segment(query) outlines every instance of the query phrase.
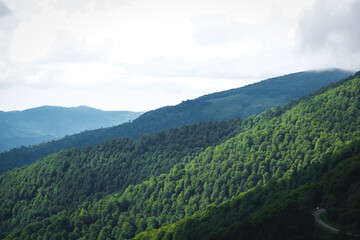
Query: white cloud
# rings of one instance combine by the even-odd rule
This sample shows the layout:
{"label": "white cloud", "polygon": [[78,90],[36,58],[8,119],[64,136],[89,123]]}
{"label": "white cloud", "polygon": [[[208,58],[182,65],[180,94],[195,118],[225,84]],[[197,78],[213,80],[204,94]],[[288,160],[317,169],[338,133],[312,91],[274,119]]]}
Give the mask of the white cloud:
{"label": "white cloud", "polygon": [[[106,109],[130,109],[145,110],[176,103],[208,93],[242,85],[253,81],[287,73],[321,67],[335,67],[358,68],[359,56],[359,28],[357,28],[359,1],[289,0],[173,0],[120,0],[39,0],[35,1],[19,0],[5,0],[3,5],[11,12],[0,18],[0,109],[31,104],[32,100],[15,100],[10,94],[21,92],[20,96],[36,95],[33,105],[49,104],[64,105],[89,105]],[[0,16],[3,8],[0,1]]]}
{"label": "white cloud", "polygon": [[195,27],[195,31],[194,36],[195,44],[212,46],[220,44],[226,44],[237,40],[243,36],[245,31],[242,32],[241,25],[233,20],[233,19],[226,15],[213,15],[209,16],[203,16],[195,17],[192,21]]}
{"label": "white cloud", "polygon": [[77,87],[87,87],[91,86],[93,87],[97,87],[97,85],[106,85],[110,86],[123,77],[127,73],[122,67],[105,64],[95,63],[87,63],[85,64],[62,64],[64,72],[59,73],[59,79],[61,83],[66,84],[70,86]]}
{"label": "white cloud", "polygon": [[95,63],[93,62],[103,63],[107,62],[108,57],[109,47],[106,46],[107,42],[106,41],[95,45],[89,45],[84,41],[74,38],[68,31],[60,30],[57,33],[57,38],[51,49],[48,52],[46,58],[41,62],[45,64],[72,63]]}
{"label": "white cloud", "polygon": [[[41,20],[28,23],[23,23],[17,28],[13,34],[13,39],[12,44],[9,51],[10,58],[14,61],[32,61],[37,60],[46,56],[56,39],[56,32],[51,27]],[[26,39],[26,41],[23,40]]]}

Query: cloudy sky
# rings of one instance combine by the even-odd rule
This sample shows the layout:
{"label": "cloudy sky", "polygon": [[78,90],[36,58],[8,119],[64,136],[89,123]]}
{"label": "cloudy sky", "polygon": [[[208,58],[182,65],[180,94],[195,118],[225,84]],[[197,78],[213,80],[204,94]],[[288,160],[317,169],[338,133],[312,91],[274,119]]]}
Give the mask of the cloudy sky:
{"label": "cloudy sky", "polygon": [[0,0],[0,110],[19,110],[44,105],[71,106],[86,105],[105,110],[127,110],[142,111],[154,109],[166,105],[173,105],[204,94],[241,86],[267,78],[304,70],[331,68],[335,67],[358,71],[360,67],[360,0],[161,0]]}

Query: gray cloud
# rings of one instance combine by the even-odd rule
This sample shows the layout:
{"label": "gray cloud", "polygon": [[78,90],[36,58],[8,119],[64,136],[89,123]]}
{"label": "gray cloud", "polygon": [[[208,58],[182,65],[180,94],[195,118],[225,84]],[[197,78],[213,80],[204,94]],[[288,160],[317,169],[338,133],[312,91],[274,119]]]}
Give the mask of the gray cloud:
{"label": "gray cloud", "polygon": [[297,34],[299,46],[301,50],[307,53],[312,52],[329,52],[336,55],[351,54],[358,52],[360,52],[360,29],[358,25],[360,22],[360,1],[356,0],[352,1],[340,1],[318,0],[312,9],[304,13],[300,21]]}
{"label": "gray cloud", "polygon": [[10,14],[11,12],[11,11],[4,3],[0,1],[0,17],[4,17]]}

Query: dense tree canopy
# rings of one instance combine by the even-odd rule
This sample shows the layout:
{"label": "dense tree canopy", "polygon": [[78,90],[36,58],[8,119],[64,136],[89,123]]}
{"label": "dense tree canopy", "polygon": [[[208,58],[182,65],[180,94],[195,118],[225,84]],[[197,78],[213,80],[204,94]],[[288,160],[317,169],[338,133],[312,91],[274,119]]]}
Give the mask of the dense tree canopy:
{"label": "dense tree canopy", "polygon": [[202,212],[159,229],[141,233],[134,239],[290,239],[339,239],[334,235],[328,234],[320,228],[315,229],[311,214],[318,205],[328,209],[328,217],[342,225],[341,231],[353,233],[360,231],[360,209],[359,205],[360,199],[360,174],[360,142],[356,141],[334,154],[326,154],[321,161],[313,164],[299,172],[295,171],[287,178],[283,178],[277,181],[270,181],[263,186],[254,188],[217,206],[212,206]]}
{"label": "dense tree canopy", "polygon": [[[72,209],[85,200],[90,201],[101,198],[112,192],[120,193],[132,184],[136,184],[148,179],[152,176],[157,176],[163,173],[167,173],[175,164],[184,163],[198,154],[207,147],[219,144],[239,131],[249,127],[240,119],[225,122],[205,123],[170,129],[167,134],[163,131],[154,135],[144,135],[136,142],[126,138],[122,138],[106,142],[94,147],[86,147],[81,150],[76,149],[66,150],[43,159],[28,167],[13,170],[0,176],[1,187],[0,188],[2,232],[10,230],[15,227],[22,227],[34,219],[39,220],[66,209]],[[13,214],[13,208],[22,215]]]}

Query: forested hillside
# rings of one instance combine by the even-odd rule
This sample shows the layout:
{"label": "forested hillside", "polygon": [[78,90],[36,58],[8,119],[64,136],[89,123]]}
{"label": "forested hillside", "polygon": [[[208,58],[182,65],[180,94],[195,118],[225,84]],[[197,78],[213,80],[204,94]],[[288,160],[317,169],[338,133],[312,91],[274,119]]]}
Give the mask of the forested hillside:
{"label": "forested hillside", "polygon": [[[299,172],[295,170],[288,177],[282,178],[277,181],[271,180],[263,186],[256,187],[216,206],[212,205],[202,212],[159,229],[141,233],[134,239],[275,239],[329,239],[353,239],[346,233],[360,234],[360,174],[360,142],[356,141],[350,144],[343,149],[334,153],[324,155],[320,161],[312,164]],[[341,226],[339,235],[333,234],[315,225],[311,214],[317,206],[326,207],[328,219],[335,222]]]}
{"label": "forested hillside", "polygon": [[150,134],[173,127],[184,125],[210,121],[225,120],[238,117],[245,118],[254,114],[258,114],[269,108],[282,105],[314,91],[331,83],[349,76],[352,72],[336,69],[323,71],[312,71],[296,73],[270,79],[240,88],[222,92],[207,95],[193,100],[189,100],[175,106],[170,106],[147,112],[135,120],[130,123],[125,123],[115,127],[84,132],[80,134],[69,136],[59,140],[30,147],[24,147],[16,149],[0,154],[0,173],[13,168],[22,166],[33,162],[52,153],[57,152],[63,149],[68,149],[74,147],[80,148],[89,145],[94,145],[110,139],[121,137],[128,137],[132,139],[136,139],[142,134],[146,133]]}
{"label": "forested hillside", "polygon": [[[357,201],[359,194],[358,175],[354,174],[358,168],[357,148],[353,146],[354,158],[347,156],[338,158],[349,164],[338,165],[346,170],[335,170],[334,175],[328,174],[325,180],[317,173],[325,174],[337,164],[331,154],[342,150],[347,145],[360,137],[360,74],[353,77],[332,85],[302,99],[248,118],[186,127],[141,138],[136,144],[127,139],[114,140],[92,148],[85,148],[81,151],[74,149],[55,154],[31,166],[10,171],[0,177],[1,215],[2,234],[11,234],[6,238],[36,239],[40,237],[60,239],[119,239],[131,238],[144,231],[165,226],[183,219],[183,221],[157,232],[151,232],[149,236],[153,234],[180,234],[192,234],[186,230],[194,228],[198,217],[219,213],[216,209],[227,208],[221,218],[227,218],[226,212],[242,212],[239,219],[235,219],[234,225],[225,226],[221,220],[213,226],[204,224],[203,228],[214,227],[209,237],[220,238],[244,229],[244,240],[248,233],[255,239],[265,234],[267,225],[281,226],[279,216],[300,214],[297,223],[301,224],[305,219],[311,220],[311,207],[321,201],[335,208],[329,215],[335,219],[343,214],[335,209],[337,204],[349,204],[345,207],[358,208]],[[287,233],[305,237],[313,234],[313,225],[305,224],[299,229],[307,231],[300,234],[297,230],[284,228]],[[274,182],[279,179],[295,177],[308,169],[314,169],[291,183],[288,189],[282,190],[283,181]],[[324,197],[319,200],[315,197],[319,187],[310,182],[317,179],[324,180]],[[208,205],[218,205],[234,197],[241,205],[230,202],[211,209]],[[162,138],[174,139],[172,145],[167,147]],[[182,132],[182,137],[170,137],[177,132]],[[174,150],[178,151],[178,159],[171,154]],[[345,192],[341,195],[334,194],[340,189]],[[258,232],[249,231],[261,225]],[[213,141],[200,136],[213,136]],[[244,193],[257,186],[255,190]],[[320,166],[319,170],[311,165]],[[229,220],[234,216],[229,213]],[[273,203],[265,201],[273,199]],[[200,145],[194,144],[200,140]],[[344,179],[339,182],[334,179]]]}
{"label": "forested hillside", "polygon": [[40,143],[40,142],[58,138],[88,130],[114,126],[126,122],[128,122],[136,118],[142,114],[141,112],[119,111],[103,111],[85,106],[73,107],[69,108],[52,106],[44,106],[20,111],[12,111],[6,112],[0,111],[0,152],[23,145],[28,145]]}
{"label": "forested hillside", "polygon": [[[136,142],[126,138],[109,141],[94,147],[86,147],[81,150],[76,149],[66,150],[43,159],[28,167],[11,171],[0,176],[1,215],[3,220],[11,216],[11,219],[6,220],[7,224],[3,221],[1,232],[5,232],[12,228],[26,225],[33,219],[41,219],[65,209],[73,209],[85,200],[90,201],[101,198],[112,192],[122,192],[128,185],[140,183],[150,176],[157,176],[163,173],[167,173],[175,164],[186,163],[188,159],[192,158],[210,146],[217,145],[250,126],[240,119],[229,121],[202,123],[198,125],[193,125],[170,129],[166,135],[164,131],[151,136],[145,134]],[[31,214],[14,216],[10,213],[15,209],[21,212],[31,210]],[[14,201],[11,196],[17,196],[19,201]]]}

